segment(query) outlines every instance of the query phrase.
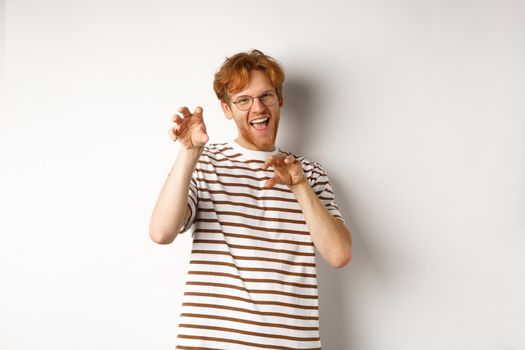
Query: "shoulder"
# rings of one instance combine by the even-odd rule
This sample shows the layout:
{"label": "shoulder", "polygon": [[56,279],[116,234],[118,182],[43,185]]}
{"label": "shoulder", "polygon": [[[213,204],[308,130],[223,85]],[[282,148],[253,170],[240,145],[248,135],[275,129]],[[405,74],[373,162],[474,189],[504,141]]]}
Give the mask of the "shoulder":
{"label": "shoulder", "polygon": [[326,176],[326,172],[320,163],[311,160],[302,155],[297,154],[279,149],[279,152],[286,155],[292,155],[296,159],[300,161],[304,172],[306,177],[309,179],[310,183],[314,182],[320,177]]}
{"label": "shoulder", "polygon": [[202,153],[200,156],[199,161],[206,164],[211,165],[222,165],[229,164],[233,162],[240,162],[240,157],[241,155],[232,145],[227,142],[221,143],[210,143],[205,145]]}
{"label": "shoulder", "polygon": [[205,145],[201,157],[210,158],[212,159],[217,158],[231,157],[235,152],[233,148],[226,142],[222,143],[210,143]]}
{"label": "shoulder", "polygon": [[228,146],[229,145],[225,142],[223,143],[209,143],[204,146],[204,150],[203,153],[210,153],[215,154],[222,153],[229,150],[232,150],[232,148]]}

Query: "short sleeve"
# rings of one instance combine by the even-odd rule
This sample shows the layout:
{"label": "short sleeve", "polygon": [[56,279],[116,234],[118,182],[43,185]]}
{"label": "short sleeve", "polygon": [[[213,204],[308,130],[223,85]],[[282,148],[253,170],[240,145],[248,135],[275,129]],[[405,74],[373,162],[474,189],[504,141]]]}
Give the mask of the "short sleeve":
{"label": "short sleeve", "polygon": [[183,233],[190,229],[194,223],[196,217],[198,205],[198,200],[197,169],[195,169],[192,174],[192,177],[190,183],[188,195],[188,201],[187,206],[190,211],[190,215],[188,219],[180,229],[179,234]]}
{"label": "short sleeve", "polygon": [[313,167],[309,175],[309,181],[312,188],[318,197],[321,203],[327,208],[331,215],[345,223],[345,221],[341,214],[337,205],[335,201],[335,196],[332,188],[330,184],[330,181],[326,172],[318,163],[312,163]]}

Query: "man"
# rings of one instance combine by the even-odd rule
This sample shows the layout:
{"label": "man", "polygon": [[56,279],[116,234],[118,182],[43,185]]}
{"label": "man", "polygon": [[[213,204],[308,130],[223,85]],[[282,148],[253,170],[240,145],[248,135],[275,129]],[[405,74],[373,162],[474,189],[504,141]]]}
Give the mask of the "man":
{"label": "man", "polygon": [[276,148],[275,144],[283,98],[284,71],[275,60],[256,49],[248,53],[239,53],[227,59],[215,75],[214,88],[226,117],[235,121],[239,136],[233,141],[206,145],[208,138],[202,108],[198,107],[191,114],[187,107],[181,107],[173,118],[175,125],[170,131],[170,137],[181,144],[178,155],[156,203],[150,225],[150,237],[157,243],[168,244],[194,224],[192,250],[177,339],[177,349],[320,349],[318,300],[315,257],[315,248],[331,266],[342,267],[351,260],[352,238],[334,201],[334,196],[325,171],[319,164]]}

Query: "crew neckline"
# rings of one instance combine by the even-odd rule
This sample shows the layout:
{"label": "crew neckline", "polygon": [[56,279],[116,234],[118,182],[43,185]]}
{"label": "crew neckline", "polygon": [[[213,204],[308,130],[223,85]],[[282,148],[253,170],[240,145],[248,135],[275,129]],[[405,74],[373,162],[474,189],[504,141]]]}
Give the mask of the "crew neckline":
{"label": "crew neckline", "polygon": [[245,158],[250,159],[254,159],[259,160],[266,161],[269,156],[272,155],[280,153],[280,149],[276,147],[275,147],[273,151],[261,151],[251,150],[244,147],[239,144],[234,140],[232,140],[228,142],[233,149],[237,152],[243,155]]}

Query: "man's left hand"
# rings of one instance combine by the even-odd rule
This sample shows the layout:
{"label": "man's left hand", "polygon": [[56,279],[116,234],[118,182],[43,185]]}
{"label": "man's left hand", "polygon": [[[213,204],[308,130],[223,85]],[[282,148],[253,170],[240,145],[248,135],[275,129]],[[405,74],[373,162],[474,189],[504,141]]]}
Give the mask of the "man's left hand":
{"label": "man's left hand", "polygon": [[262,167],[266,171],[271,165],[274,169],[274,176],[266,181],[263,188],[270,188],[277,184],[282,184],[287,185],[290,187],[298,185],[306,181],[306,176],[305,176],[300,162],[291,155],[287,156],[283,155],[271,155],[266,161]]}

